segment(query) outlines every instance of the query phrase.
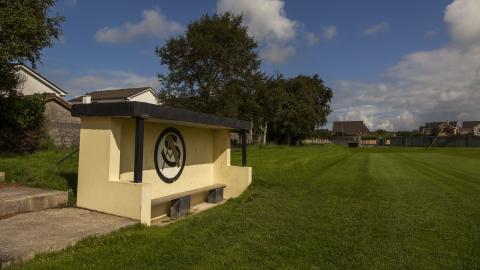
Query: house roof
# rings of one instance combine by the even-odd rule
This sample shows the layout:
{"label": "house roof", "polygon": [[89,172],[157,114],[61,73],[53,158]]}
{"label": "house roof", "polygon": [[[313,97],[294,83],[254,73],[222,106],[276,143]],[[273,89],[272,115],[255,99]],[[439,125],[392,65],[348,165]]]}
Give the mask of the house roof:
{"label": "house roof", "polygon": [[462,128],[473,128],[478,125],[480,125],[480,121],[463,121]]}
{"label": "house roof", "polygon": [[369,130],[366,126],[363,121],[334,121],[332,129],[334,133],[341,133],[345,134],[350,135],[364,134],[369,132]]}
{"label": "house roof", "polygon": [[82,96],[76,97],[75,98],[70,100],[70,102],[75,101],[82,101],[82,97],[88,95],[89,97],[90,95],[92,100],[116,99],[126,99],[137,95],[142,93],[146,91],[151,91],[155,94],[152,88],[150,87],[140,87],[136,88],[113,89],[107,90],[100,90],[91,92],[87,92],[86,94]]}
{"label": "house roof", "polygon": [[441,124],[445,122],[426,122],[424,126],[426,128],[439,128],[437,127]]}
{"label": "house roof", "polygon": [[52,94],[47,94],[45,99],[45,103],[50,102],[55,102],[67,109],[70,110],[71,110],[71,104],[62,98],[57,96],[58,95]]}
{"label": "house roof", "polygon": [[448,122],[449,125],[453,126],[457,126],[457,121],[445,121],[443,122],[429,122],[425,123],[425,128],[438,128],[439,126]]}
{"label": "house roof", "polygon": [[64,96],[68,94],[68,93],[63,90],[59,87],[32,69],[22,64],[15,65],[16,70],[22,70],[39,81],[59,94],[60,96]]}
{"label": "house roof", "polygon": [[171,122],[188,123],[186,124],[203,125],[238,130],[248,130],[251,126],[251,122],[224,117],[177,108],[141,102],[113,102],[111,103],[100,103],[78,104],[72,105],[71,114],[78,117],[119,117],[155,119]]}

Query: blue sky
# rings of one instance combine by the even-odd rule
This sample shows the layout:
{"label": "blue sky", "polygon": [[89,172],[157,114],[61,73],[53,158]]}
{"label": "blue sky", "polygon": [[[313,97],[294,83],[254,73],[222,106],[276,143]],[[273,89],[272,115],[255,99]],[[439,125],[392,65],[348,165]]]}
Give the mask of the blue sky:
{"label": "blue sky", "polygon": [[[244,14],[246,24],[260,43],[259,54],[262,59],[262,69],[267,73],[281,72],[288,76],[303,74],[318,74],[334,90],[333,113],[328,120],[364,120],[372,128],[399,129],[413,129],[424,121],[469,120],[480,116],[473,107],[471,94],[477,95],[476,64],[480,56],[477,47],[480,35],[480,22],[476,15],[480,12],[479,0],[399,0],[395,1],[375,0],[331,0],[313,1],[273,0],[109,1],[59,0],[54,10],[67,18],[63,26],[63,37],[53,48],[45,49],[38,71],[74,96],[96,89],[150,85],[157,87],[156,73],[166,71],[154,53],[154,47],[163,45],[166,38],[183,33],[186,25],[203,14],[227,11]],[[447,83],[440,81],[448,77]]]}

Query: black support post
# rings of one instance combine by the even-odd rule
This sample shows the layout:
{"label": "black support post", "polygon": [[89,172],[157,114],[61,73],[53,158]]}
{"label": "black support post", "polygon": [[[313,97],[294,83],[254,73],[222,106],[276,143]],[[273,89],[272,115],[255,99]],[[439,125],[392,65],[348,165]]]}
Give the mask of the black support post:
{"label": "black support post", "polygon": [[245,167],[247,166],[247,149],[246,134],[246,130],[242,130],[241,133],[242,151],[242,166]]}
{"label": "black support post", "polygon": [[135,137],[135,145],[134,168],[134,182],[137,183],[141,183],[142,181],[143,167],[143,156],[144,134],[144,118],[138,117],[136,118]]}

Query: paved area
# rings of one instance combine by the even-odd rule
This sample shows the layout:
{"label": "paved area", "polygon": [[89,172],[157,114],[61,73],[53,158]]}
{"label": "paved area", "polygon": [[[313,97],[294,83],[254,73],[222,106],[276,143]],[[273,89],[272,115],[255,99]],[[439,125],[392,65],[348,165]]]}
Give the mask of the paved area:
{"label": "paved area", "polygon": [[100,235],[105,234],[123,227],[135,224],[137,221],[129,219],[77,208],[61,208],[59,209],[51,209],[28,213],[21,214],[8,218],[0,219],[0,268],[4,267],[12,263],[20,263],[33,258],[35,254],[63,249],[90,235]]}
{"label": "paved area", "polygon": [[67,205],[68,198],[68,193],[64,191],[47,190],[16,185],[2,185],[0,188],[0,218],[2,217],[14,215],[20,213],[35,211]]}

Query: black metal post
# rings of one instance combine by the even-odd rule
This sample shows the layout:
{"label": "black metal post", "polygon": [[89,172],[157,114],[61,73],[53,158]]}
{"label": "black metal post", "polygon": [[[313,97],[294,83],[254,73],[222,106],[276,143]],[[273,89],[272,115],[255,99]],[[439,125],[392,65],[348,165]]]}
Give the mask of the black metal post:
{"label": "black metal post", "polygon": [[143,156],[144,134],[144,118],[138,117],[136,118],[135,137],[135,145],[134,168],[134,182],[137,183],[141,183],[142,181],[143,167]]}
{"label": "black metal post", "polygon": [[242,130],[241,133],[242,151],[242,166],[245,167],[247,166],[247,149],[246,134],[246,130]]}

